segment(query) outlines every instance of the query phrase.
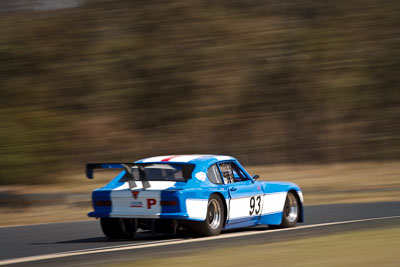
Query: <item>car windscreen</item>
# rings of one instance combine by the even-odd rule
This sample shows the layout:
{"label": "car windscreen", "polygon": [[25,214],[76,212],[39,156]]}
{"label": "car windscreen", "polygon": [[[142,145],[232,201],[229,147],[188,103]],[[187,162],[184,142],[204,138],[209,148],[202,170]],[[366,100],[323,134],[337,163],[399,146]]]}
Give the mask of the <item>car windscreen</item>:
{"label": "car windscreen", "polygon": [[[157,163],[153,164],[144,164],[140,166],[136,166],[132,167],[132,174],[135,181],[147,180],[150,181],[169,181],[184,182],[191,178],[193,170],[195,166],[192,164],[170,164]],[[140,177],[140,175],[144,175],[147,177]],[[144,173],[139,170],[141,167]]]}

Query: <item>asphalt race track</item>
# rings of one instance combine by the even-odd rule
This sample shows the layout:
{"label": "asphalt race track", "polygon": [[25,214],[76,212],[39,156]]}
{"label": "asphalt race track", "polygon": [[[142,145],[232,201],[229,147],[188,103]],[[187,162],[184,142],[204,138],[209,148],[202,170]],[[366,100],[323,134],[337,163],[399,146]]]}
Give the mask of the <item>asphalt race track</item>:
{"label": "asphalt race track", "polygon": [[122,261],[132,261],[147,258],[162,257],[193,250],[199,247],[206,247],[264,243],[301,238],[307,236],[323,235],[334,232],[349,231],[357,229],[396,226],[400,225],[400,202],[388,202],[384,203],[342,204],[314,206],[306,206],[305,211],[306,223],[299,224],[294,228],[275,230],[261,227],[225,232],[216,237],[202,238],[189,238],[171,235],[152,235],[146,232],[139,232],[135,241],[111,241],[103,236],[98,221],[93,220],[87,221],[33,225],[28,226],[0,227],[0,265],[23,266],[83,266],[103,264]]}

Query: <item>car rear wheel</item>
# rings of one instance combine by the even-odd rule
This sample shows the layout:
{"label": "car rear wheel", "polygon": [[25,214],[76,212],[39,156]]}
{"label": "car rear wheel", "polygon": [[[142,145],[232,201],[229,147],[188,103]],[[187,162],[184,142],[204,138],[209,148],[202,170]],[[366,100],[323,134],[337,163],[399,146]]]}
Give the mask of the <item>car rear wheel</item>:
{"label": "car rear wheel", "polygon": [[289,192],[287,195],[283,211],[282,217],[282,221],[279,227],[284,228],[294,227],[298,221],[300,212],[300,205],[298,199],[293,192]]}
{"label": "car rear wheel", "polygon": [[110,238],[111,239],[131,239],[135,236],[137,228],[136,222],[134,219],[112,218],[100,218],[100,222],[102,230],[106,237]]}
{"label": "car rear wheel", "polygon": [[190,231],[196,235],[203,236],[212,236],[219,235],[222,229],[224,223],[225,215],[225,209],[222,200],[219,196],[215,195],[211,195],[208,201],[207,213],[205,221],[188,221],[188,227]]}

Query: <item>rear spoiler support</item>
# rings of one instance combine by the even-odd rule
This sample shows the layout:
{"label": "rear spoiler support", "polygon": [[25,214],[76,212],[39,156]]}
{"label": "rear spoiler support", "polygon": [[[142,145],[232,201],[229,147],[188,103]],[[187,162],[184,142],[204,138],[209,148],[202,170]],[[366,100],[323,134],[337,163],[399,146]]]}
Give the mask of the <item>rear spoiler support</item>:
{"label": "rear spoiler support", "polygon": [[137,187],[136,183],[133,176],[132,169],[133,167],[137,166],[139,171],[139,175],[143,185],[143,188],[149,188],[150,184],[147,176],[144,170],[144,167],[148,164],[128,163],[87,163],[86,166],[86,175],[88,179],[93,179],[94,169],[123,169],[127,172],[126,173],[123,177],[125,181],[129,183],[130,190],[136,187]]}

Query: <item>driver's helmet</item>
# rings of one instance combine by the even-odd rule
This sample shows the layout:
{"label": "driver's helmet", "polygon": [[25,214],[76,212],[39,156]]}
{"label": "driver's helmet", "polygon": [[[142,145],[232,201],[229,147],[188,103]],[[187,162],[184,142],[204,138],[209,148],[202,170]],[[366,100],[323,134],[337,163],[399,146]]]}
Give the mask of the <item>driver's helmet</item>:
{"label": "driver's helmet", "polygon": [[225,183],[232,183],[234,182],[234,178],[232,169],[231,164],[227,163],[222,163],[224,164],[220,164],[220,169]]}

